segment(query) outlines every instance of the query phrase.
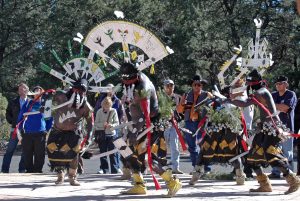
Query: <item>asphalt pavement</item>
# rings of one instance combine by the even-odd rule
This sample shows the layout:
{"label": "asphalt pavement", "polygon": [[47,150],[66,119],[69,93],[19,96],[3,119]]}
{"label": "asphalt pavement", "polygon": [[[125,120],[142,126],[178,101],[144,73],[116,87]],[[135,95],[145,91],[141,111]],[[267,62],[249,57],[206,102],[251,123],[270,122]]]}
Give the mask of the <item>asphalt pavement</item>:
{"label": "asphalt pavement", "polygon": [[[17,173],[18,165],[20,158],[19,152],[13,158],[11,166],[11,170],[9,174],[0,173],[0,200],[40,200],[57,201],[61,200],[65,201],[90,200],[88,201],[99,200],[157,200],[168,199],[163,197],[166,193],[166,187],[163,181],[156,175],[162,187],[162,190],[156,190],[152,181],[151,175],[144,175],[148,188],[148,195],[121,195],[119,191],[129,189],[131,185],[130,181],[120,181],[116,179],[121,175],[113,175],[107,174],[103,175],[95,174],[98,170],[99,166],[99,160],[84,160],[85,166],[85,173],[79,176],[79,180],[82,186],[70,186],[67,180],[62,186],[57,186],[53,183],[56,179],[55,175],[49,171],[48,162],[47,158],[42,174],[31,174]],[[183,184],[183,187],[174,198],[170,198],[167,200],[180,200],[184,199],[195,200],[243,200],[252,201],[257,200],[261,201],[272,200],[299,200],[300,195],[300,191],[289,195],[284,195],[284,191],[288,189],[285,179],[272,180],[273,188],[273,192],[269,193],[249,193],[249,188],[256,188],[258,185],[255,180],[250,181],[246,181],[245,185],[241,186],[236,185],[234,180],[201,180],[194,186],[187,185],[191,177],[189,173],[192,169],[188,154],[181,154],[180,169],[186,173],[182,175],[178,175]],[[232,167],[223,165],[212,165],[212,174],[225,174],[231,172]],[[1,155],[0,160],[2,165],[3,154]],[[270,167],[265,171],[270,173]]]}

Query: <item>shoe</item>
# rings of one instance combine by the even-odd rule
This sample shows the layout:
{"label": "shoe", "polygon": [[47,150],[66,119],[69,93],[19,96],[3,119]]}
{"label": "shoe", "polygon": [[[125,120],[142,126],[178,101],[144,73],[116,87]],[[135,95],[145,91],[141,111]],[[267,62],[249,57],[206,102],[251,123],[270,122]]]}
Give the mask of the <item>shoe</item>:
{"label": "shoe", "polygon": [[172,170],[172,174],[184,174],[181,170],[177,169],[173,169],[175,170]]}
{"label": "shoe", "polygon": [[101,169],[96,173],[99,174],[105,174],[103,170]]}
{"label": "shoe", "polygon": [[117,170],[117,174],[123,174],[122,170],[119,168]]}
{"label": "shoe", "polygon": [[289,188],[285,193],[285,194],[289,194],[294,192],[298,190],[299,190],[300,186],[300,178],[293,173],[289,173],[286,177],[286,180],[289,186]]}
{"label": "shoe", "polygon": [[68,175],[70,185],[75,186],[80,186],[80,184],[77,180],[77,171],[78,170],[74,169],[69,168],[69,177]]}
{"label": "shoe", "polygon": [[9,173],[9,171],[1,171],[1,173]]}
{"label": "shoe", "polygon": [[267,175],[263,174],[257,175],[257,178],[256,178],[258,182],[261,185],[256,189],[250,189],[250,192],[272,192],[272,185],[271,187],[270,181]]}
{"label": "shoe", "polygon": [[167,195],[163,196],[170,198],[170,197],[174,197],[178,191],[182,188],[182,184],[177,177],[178,176],[172,175],[172,174],[171,170],[166,170],[161,176],[164,181],[166,182],[168,189],[167,188],[168,192]]}
{"label": "shoe", "polygon": [[239,185],[244,185],[245,181],[245,179],[246,175],[244,174],[243,170],[239,169],[235,169],[236,174],[235,177],[236,175],[235,181],[236,179],[236,184]]}
{"label": "shoe", "polygon": [[201,173],[196,171],[197,172],[193,172],[191,180],[189,182],[190,185],[195,185],[200,178],[201,177]]}
{"label": "shoe", "polygon": [[55,182],[56,185],[60,185],[64,183],[64,179],[65,175],[64,172],[61,172],[57,173],[57,180]]}
{"label": "shoe", "polygon": [[272,173],[268,175],[269,179],[280,179],[281,178],[280,175],[279,175]]}
{"label": "shoe", "polygon": [[147,193],[147,189],[145,185],[145,183],[143,177],[140,173],[134,173],[132,174],[134,186],[130,189],[126,191],[121,191],[121,194],[132,195],[140,195],[145,194]]}

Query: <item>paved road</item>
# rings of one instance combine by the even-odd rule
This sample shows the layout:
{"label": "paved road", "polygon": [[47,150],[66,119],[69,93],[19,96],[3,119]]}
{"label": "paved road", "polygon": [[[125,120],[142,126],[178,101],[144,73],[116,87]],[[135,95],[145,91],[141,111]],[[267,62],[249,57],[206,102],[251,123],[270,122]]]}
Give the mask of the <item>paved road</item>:
{"label": "paved road", "polygon": [[[98,170],[99,160],[85,160],[85,174],[78,176],[82,186],[76,187],[70,186],[67,181],[61,186],[54,185],[55,175],[49,172],[49,168],[45,165],[43,170],[44,174],[21,174],[17,173],[17,165],[21,157],[17,154],[13,158],[10,174],[0,174],[0,200],[35,200],[39,199],[51,201],[56,201],[63,200],[63,201],[96,200],[162,200],[163,195],[166,194],[166,189],[162,180],[157,176],[163,189],[156,192],[150,175],[145,175],[145,179],[148,187],[148,196],[130,196],[120,195],[120,191],[127,189],[131,186],[130,182],[116,180],[120,175],[103,175],[95,174]],[[179,176],[183,184],[183,189],[179,191],[177,196],[167,200],[180,200],[184,199],[195,200],[245,200],[249,201],[284,200],[297,200],[300,196],[300,191],[290,195],[283,195],[284,191],[288,188],[285,180],[272,180],[274,192],[265,194],[254,193],[249,193],[248,189],[257,187],[257,181],[246,181],[246,184],[242,186],[237,186],[234,181],[206,180],[202,180],[194,186],[189,186],[188,183],[191,177],[188,173],[192,170],[188,155],[181,155],[181,168],[186,174]],[[213,172],[220,173],[228,173],[233,169],[229,166],[212,165]],[[3,156],[1,154],[0,158],[1,164]],[[267,173],[271,170],[267,168]]]}
{"label": "paved road", "polygon": [[[82,175],[78,178],[82,185],[74,187],[69,185],[66,181],[62,186],[57,186],[53,183],[55,176],[51,174],[26,174],[13,173],[9,174],[0,174],[0,200],[15,200],[19,201],[36,200],[59,201],[77,201],[86,200],[90,201],[99,200],[133,200],[137,201],[142,200],[164,200],[163,195],[166,195],[166,187],[162,180],[158,179],[163,189],[156,191],[150,175],[145,176],[148,188],[148,195],[121,195],[119,192],[130,188],[130,182],[116,180],[117,175],[106,175],[88,174]],[[294,201],[299,200],[300,191],[294,193],[290,195],[284,195],[284,191],[288,188],[284,180],[272,180],[273,188],[273,193],[249,193],[249,188],[255,188],[258,186],[256,181],[248,181],[242,186],[238,186],[232,181],[220,181],[202,180],[194,186],[189,186],[188,182],[191,176],[187,175],[179,175],[180,179],[183,183],[183,187],[175,197],[167,200],[180,200],[184,199],[193,200],[216,201],[235,200],[260,201],[273,200],[271,201],[284,200],[289,200]]]}
{"label": "paved road", "polygon": [[[99,169],[99,167],[100,163],[98,159],[94,160],[88,159],[84,159],[85,173],[88,174],[96,174]],[[190,173],[193,169],[189,158],[189,154],[185,152],[181,154],[180,159],[180,168],[183,172],[188,173]],[[232,166],[228,165],[212,165],[212,172],[219,174],[220,173],[230,173],[232,170]],[[18,164],[20,160],[20,152],[17,152],[13,157],[10,170],[11,173],[17,173],[18,171]],[[46,155],[46,157],[45,164],[43,168],[43,172],[46,173],[50,173],[50,169],[48,166],[48,160]],[[3,152],[0,152],[0,164],[2,165],[3,156]],[[295,171],[297,166],[296,162],[294,162],[294,167]],[[270,168],[268,168],[264,171],[269,172],[270,172]],[[170,159],[169,155],[168,154],[168,159]]]}

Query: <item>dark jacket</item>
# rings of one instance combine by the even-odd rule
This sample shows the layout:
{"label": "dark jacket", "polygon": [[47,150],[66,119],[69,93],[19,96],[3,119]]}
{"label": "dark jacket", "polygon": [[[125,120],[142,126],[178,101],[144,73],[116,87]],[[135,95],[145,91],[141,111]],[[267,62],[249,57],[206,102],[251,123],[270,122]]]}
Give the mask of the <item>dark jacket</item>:
{"label": "dark jacket", "polygon": [[14,99],[10,101],[9,101],[8,105],[6,109],[6,119],[9,124],[11,124],[11,127],[14,128],[16,127],[17,122],[19,113],[21,108],[20,107],[20,103],[19,101],[20,97],[18,97]]}

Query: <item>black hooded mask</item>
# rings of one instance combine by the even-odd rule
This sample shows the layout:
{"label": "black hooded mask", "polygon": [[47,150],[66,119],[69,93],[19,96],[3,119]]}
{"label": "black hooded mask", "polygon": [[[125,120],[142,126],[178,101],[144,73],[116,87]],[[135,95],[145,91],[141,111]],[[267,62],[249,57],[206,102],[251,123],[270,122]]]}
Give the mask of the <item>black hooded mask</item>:
{"label": "black hooded mask", "polygon": [[86,94],[88,87],[88,81],[86,79],[82,79],[75,82],[71,89],[67,92],[67,96],[69,100],[75,92],[74,99],[72,106],[74,108],[79,109],[83,107],[86,101]]}
{"label": "black hooded mask", "polygon": [[124,84],[128,83],[129,81],[133,81],[138,78],[139,73],[138,69],[131,63],[123,63],[120,68],[121,77]]}
{"label": "black hooded mask", "polygon": [[260,73],[255,69],[249,73],[246,78],[247,86],[248,84],[248,89],[252,89],[256,90],[260,89],[260,88],[265,86],[265,84],[266,83],[262,82],[262,77]]}

